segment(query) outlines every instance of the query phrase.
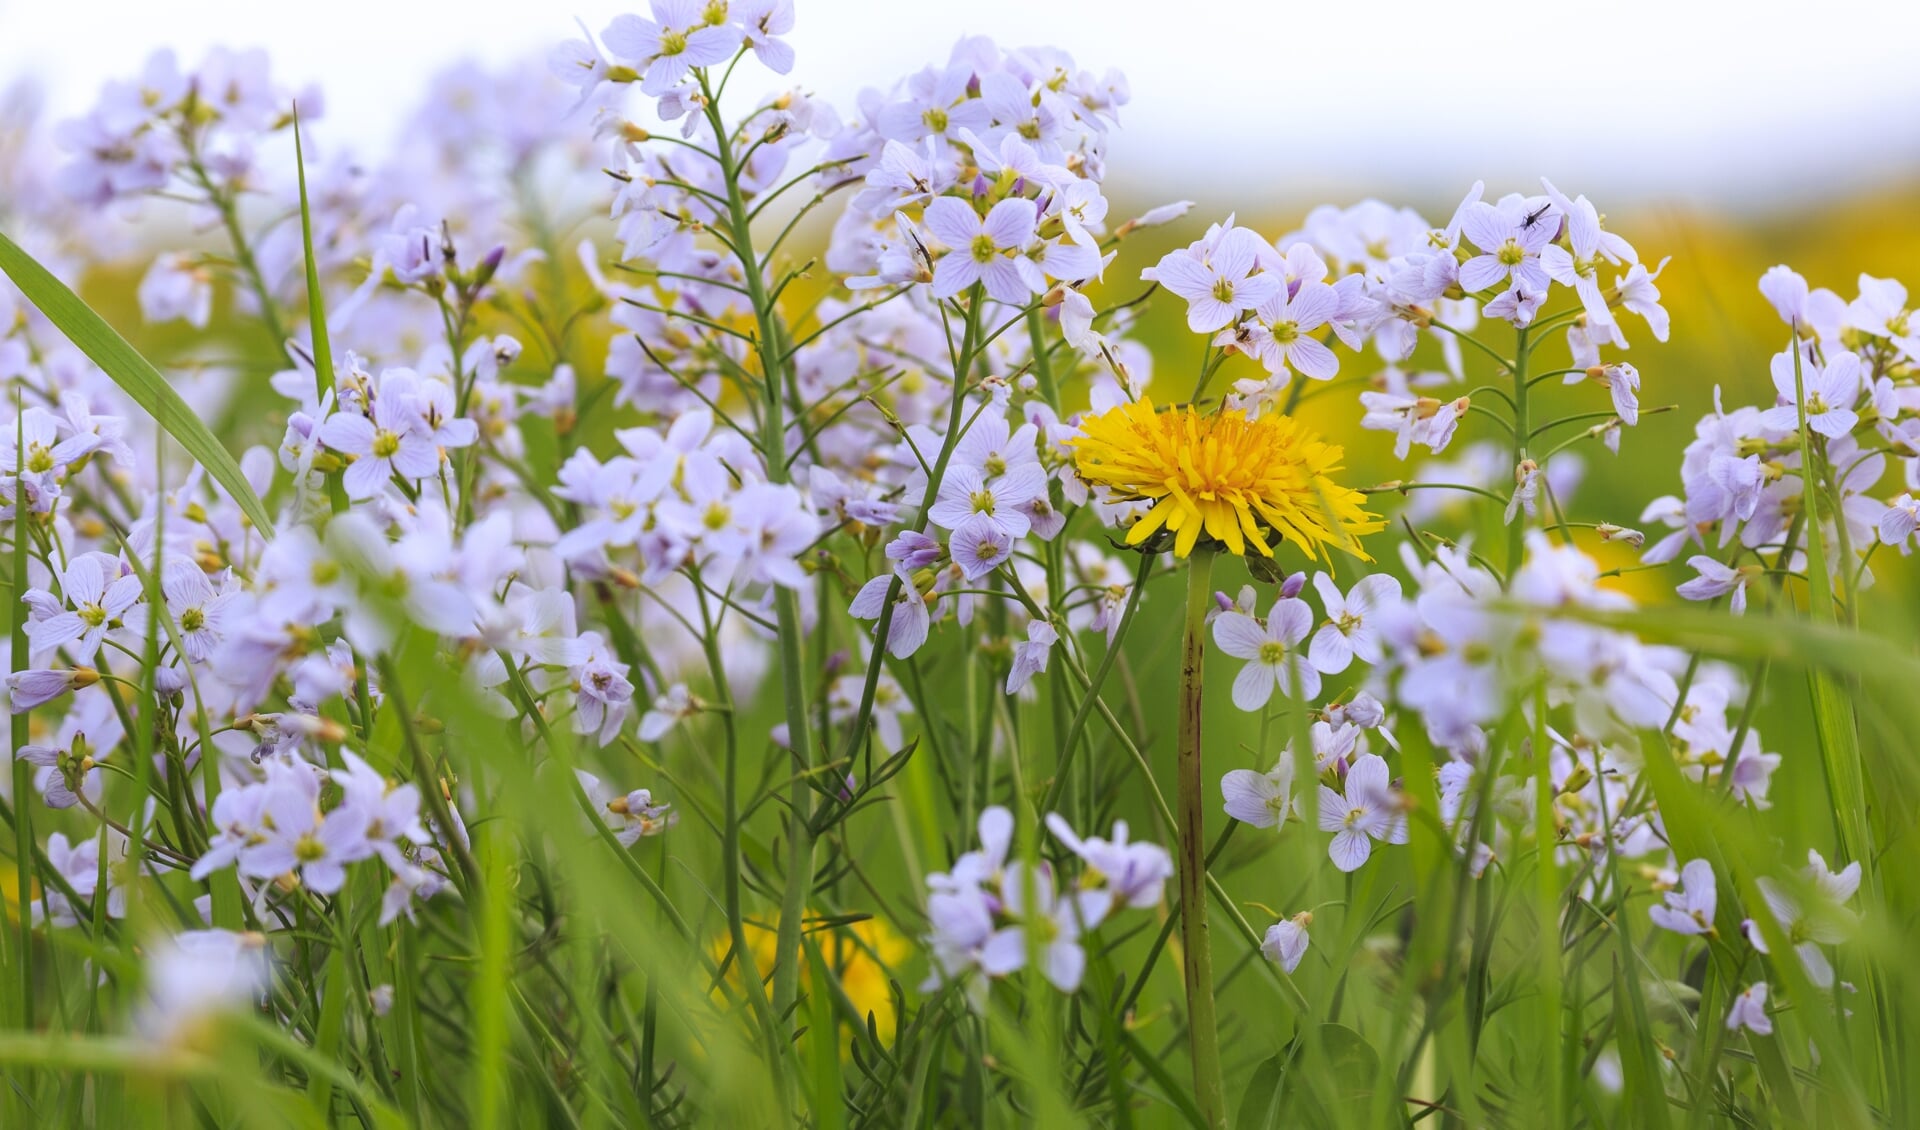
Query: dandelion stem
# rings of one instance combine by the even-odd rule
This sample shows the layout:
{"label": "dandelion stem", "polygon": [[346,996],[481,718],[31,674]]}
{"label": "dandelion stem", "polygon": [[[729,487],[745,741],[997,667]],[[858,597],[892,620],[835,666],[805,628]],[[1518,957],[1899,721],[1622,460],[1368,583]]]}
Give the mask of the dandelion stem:
{"label": "dandelion stem", "polygon": [[1194,1074],[1196,1104],[1206,1126],[1226,1126],[1226,1108],[1215,1015],[1210,942],[1206,916],[1206,872],[1201,755],[1201,716],[1205,618],[1212,601],[1210,579],[1214,549],[1197,545],[1189,560],[1179,706],[1177,797],[1179,844],[1179,878],[1185,987],[1188,1005],[1188,1034]]}

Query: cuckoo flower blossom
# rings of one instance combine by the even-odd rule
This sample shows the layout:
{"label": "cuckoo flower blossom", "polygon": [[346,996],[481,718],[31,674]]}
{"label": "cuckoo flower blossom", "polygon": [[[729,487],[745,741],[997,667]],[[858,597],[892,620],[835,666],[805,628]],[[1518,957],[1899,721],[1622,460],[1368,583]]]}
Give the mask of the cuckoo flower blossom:
{"label": "cuckoo flower blossom", "polygon": [[1304,600],[1283,598],[1275,603],[1264,625],[1239,611],[1223,613],[1212,625],[1216,642],[1225,653],[1247,661],[1233,684],[1233,702],[1243,711],[1261,711],[1277,688],[1283,694],[1291,694],[1296,671],[1300,696],[1309,700],[1319,695],[1320,675],[1298,652],[1314,623],[1310,610]]}
{"label": "cuckoo flower blossom", "polygon": [[977,216],[969,204],[957,197],[942,197],[929,204],[923,220],[931,233],[952,249],[936,263],[932,292],[936,298],[952,298],[978,282],[994,300],[1021,306],[1044,287],[1044,280],[1035,264],[1016,254],[1033,239],[1037,217],[1033,204],[1022,198],[1010,198],[995,205],[984,218]]}
{"label": "cuckoo flower blossom", "polygon": [[1717,899],[1716,879],[1711,862],[1697,858],[1682,867],[1680,888],[1666,893],[1664,905],[1650,907],[1649,914],[1655,925],[1685,935],[1703,935],[1713,933]]}
{"label": "cuckoo flower blossom", "polygon": [[1408,819],[1392,786],[1386,761],[1375,754],[1365,754],[1358,758],[1346,775],[1343,795],[1322,784],[1319,793],[1319,822],[1321,830],[1335,833],[1329,847],[1329,856],[1341,872],[1353,872],[1370,858],[1373,840],[1396,844],[1408,843]]}
{"label": "cuckoo flower blossom", "polygon": [[1227,228],[1210,249],[1201,244],[1167,254],[1147,277],[1188,301],[1188,325],[1196,333],[1211,333],[1235,321],[1241,312],[1256,309],[1280,293],[1280,279],[1268,274],[1254,274],[1264,242],[1248,228]]}
{"label": "cuckoo flower blossom", "polygon": [[1779,431],[1798,431],[1801,403],[1804,399],[1807,428],[1831,439],[1845,435],[1853,430],[1859,418],[1853,409],[1861,390],[1861,360],[1852,352],[1839,352],[1822,368],[1804,359],[1797,365],[1792,351],[1785,351],[1772,358],[1771,376],[1783,403],[1760,414],[1760,422]]}

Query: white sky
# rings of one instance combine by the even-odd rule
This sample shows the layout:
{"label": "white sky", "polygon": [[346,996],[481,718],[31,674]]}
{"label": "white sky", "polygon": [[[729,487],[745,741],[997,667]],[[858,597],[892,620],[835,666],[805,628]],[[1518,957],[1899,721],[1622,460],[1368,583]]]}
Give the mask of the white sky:
{"label": "white sky", "polygon": [[[1067,48],[1083,68],[1125,70],[1135,95],[1113,147],[1108,184],[1118,192],[1196,197],[1207,209],[1374,194],[1411,201],[1450,200],[1478,175],[1495,191],[1529,186],[1539,173],[1602,201],[1676,199],[1755,207],[1817,197],[1920,171],[1920,0],[1616,0],[1579,4],[1561,0],[1377,0],[1367,3],[1333,0],[799,0],[796,79],[845,108],[858,90],[941,59],[961,34],[989,34],[1009,45],[1047,43]],[[324,137],[378,152],[432,69],[465,54],[500,63],[576,33],[569,16],[577,12],[596,33],[619,10],[641,10],[644,0],[537,3],[530,0],[64,0],[0,0],[0,81],[35,73],[48,85],[56,112],[84,110],[104,78],[133,73],[151,47],[172,45],[188,65],[211,43],[267,47],[290,86],[318,79],[328,97]]]}

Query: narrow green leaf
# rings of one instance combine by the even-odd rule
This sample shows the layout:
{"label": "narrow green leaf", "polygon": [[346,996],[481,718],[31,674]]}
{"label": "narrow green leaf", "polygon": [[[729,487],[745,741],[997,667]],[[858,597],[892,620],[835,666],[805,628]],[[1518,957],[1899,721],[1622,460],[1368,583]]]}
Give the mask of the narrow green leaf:
{"label": "narrow green leaf", "polygon": [[1615,1015],[1624,1084],[1629,1104],[1637,1113],[1630,1120],[1632,1125],[1648,1127],[1671,1127],[1668,1102],[1659,1066],[1659,1056],[1648,1019],[1632,948],[1631,932],[1623,919],[1615,925],[1622,952],[1615,966]]}
{"label": "narrow green leaf", "polygon": [[[317,260],[314,251],[311,214],[306,178],[298,108],[296,103],[293,114],[293,122],[308,309],[317,394],[323,399],[333,389],[334,375],[329,333],[324,308],[324,294],[320,284]],[[342,479],[337,475],[327,475],[327,485],[331,512],[342,513],[349,507]]]}
{"label": "narrow green leaf", "polygon": [[833,976],[822,956],[818,944],[810,937],[804,937],[803,942],[809,964],[809,994],[808,1073],[814,1126],[822,1130],[845,1127],[846,1119],[837,1025],[832,1003]]}
{"label": "narrow green leaf", "polygon": [[1235,1122],[1235,1130],[1271,1130],[1279,1125],[1284,1067],[1281,1056],[1275,1055],[1263,1061],[1256,1067],[1242,1098]]}
{"label": "narrow green leaf", "polygon": [[322,396],[332,388],[333,372],[329,335],[325,318],[323,294],[319,282],[317,262],[314,253],[311,214],[306,178],[298,107],[296,102],[293,111],[293,130],[295,146],[308,307],[312,340],[312,350],[318,390]]}
{"label": "narrow green leaf", "polygon": [[170,385],[161,373],[69,288],[5,235],[0,233],[0,269],[70,341],[104,371],[234,498],[247,518],[265,537],[273,537],[273,523],[230,453]]}
{"label": "narrow green leaf", "polygon": [[[343,1032],[347,997],[351,989],[346,963],[347,955],[344,949],[335,944],[327,961],[325,991],[314,1052],[322,1059],[336,1062]],[[323,1117],[329,1114],[331,1107],[332,1082],[327,1076],[315,1073],[310,1077],[308,1094],[310,1100]]]}

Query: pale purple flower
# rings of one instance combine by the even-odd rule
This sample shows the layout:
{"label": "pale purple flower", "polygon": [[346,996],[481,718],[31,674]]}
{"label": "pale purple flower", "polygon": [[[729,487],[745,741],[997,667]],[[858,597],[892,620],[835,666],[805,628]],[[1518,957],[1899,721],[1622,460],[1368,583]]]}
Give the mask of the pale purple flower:
{"label": "pale purple flower", "polygon": [[1376,754],[1365,754],[1356,759],[1346,775],[1343,794],[1323,785],[1319,786],[1319,829],[1335,833],[1329,845],[1329,856],[1339,870],[1346,873],[1356,870],[1370,858],[1373,840],[1396,844],[1407,843],[1408,831],[1406,813],[1391,782],[1386,762]]}
{"label": "pale purple flower", "polygon": [[893,581],[899,580],[899,593],[894,599],[894,614],[890,622],[886,650],[895,657],[903,659],[915,653],[927,640],[931,624],[931,616],[925,597],[918,590],[912,577],[905,566],[897,566],[895,573],[876,576],[864,584],[850,604],[849,613],[857,619],[879,620],[886,605],[888,590]]}
{"label": "pale purple flower", "polygon": [[1375,615],[1377,608],[1400,601],[1402,587],[1397,579],[1384,572],[1361,577],[1344,596],[1332,578],[1325,573],[1315,573],[1313,582],[1322,599],[1327,618],[1310,643],[1307,658],[1312,667],[1325,674],[1335,674],[1346,670],[1356,656],[1363,662],[1373,666],[1381,661],[1380,637]]}
{"label": "pale purple flower", "polygon": [[598,777],[577,768],[574,774],[592,803],[596,814],[614,834],[621,846],[630,847],[642,837],[660,834],[677,824],[678,814],[673,812],[670,804],[655,802],[648,789],[637,789],[622,795],[615,795]]}
{"label": "pale purple flower", "polygon": [[952,559],[968,581],[978,580],[1012,558],[1013,539],[1002,524],[994,522],[987,514],[975,514],[961,522],[949,538],[949,549]]}
{"label": "pale purple flower", "polygon": [[1920,356],[1920,340],[1914,336],[1912,314],[1907,305],[1908,294],[1904,285],[1895,280],[1878,278],[1862,273],[1858,278],[1859,297],[1844,310],[1844,325],[1874,336],[1886,338],[1911,360]]}
{"label": "pale purple flower", "polygon": [[[1619,306],[1642,317],[1647,323],[1656,340],[1665,342],[1669,337],[1670,315],[1660,304],[1661,293],[1654,284],[1668,261],[1664,260],[1651,271],[1642,263],[1633,263],[1625,276],[1616,277],[1615,289],[1619,292]],[[1614,332],[1616,339],[1618,335],[1617,328]]]}
{"label": "pale purple flower", "polygon": [[1031,529],[1031,521],[1023,508],[1046,491],[1046,475],[1037,462],[1028,462],[1007,468],[1003,474],[989,476],[985,470],[969,464],[956,464],[948,468],[928,517],[934,524],[957,531],[969,522],[985,519],[1011,539],[1023,538]]}
{"label": "pale purple flower", "polygon": [[884,553],[888,558],[897,561],[903,569],[917,569],[931,566],[940,560],[944,553],[941,543],[935,538],[923,532],[904,530],[887,545]]}
{"label": "pale purple flower", "polygon": [[609,52],[642,73],[642,91],[657,97],[683,81],[694,68],[714,65],[729,60],[742,41],[742,30],[730,24],[709,25],[705,21],[705,6],[698,0],[651,0],[652,20],[631,14],[617,15],[601,34]]}
{"label": "pale purple flower", "polygon": [[1738,1031],[1744,1029],[1756,1035],[1767,1036],[1774,1034],[1773,1023],[1766,1010],[1768,987],[1765,981],[1754,983],[1734,998],[1729,1007],[1726,1026],[1729,1031]]}
{"label": "pale purple flower", "polygon": [[[1572,250],[1550,243],[1541,252],[1542,265],[1554,281],[1573,288],[1581,301],[1590,326],[1611,326],[1613,319],[1599,282],[1599,267],[1603,258],[1633,258],[1632,249],[1613,237],[1626,252],[1625,257],[1614,253],[1617,249],[1606,242],[1597,211],[1585,195],[1571,201],[1542,178],[1556,210],[1565,218],[1567,239]],[[1536,222],[1535,226],[1555,224],[1559,217],[1549,215]]]}
{"label": "pale purple flower", "polygon": [[[914,704],[894,677],[882,670],[874,681],[868,721],[883,748],[892,753],[905,747],[904,716],[914,713]],[[860,715],[861,702],[866,692],[867,673],[857,672],[837,677],[829,687],[827,697],[829,720],[836,724],[849,724]],[[848,789],[854,784],[850,774]]]}
{"label": "pale purple flower", "polygon": [[743,26],[745,40],[762,64],[779,75],[790,73],[795,60],[794,48],[778,37],[792,32],[795,24],[794,0],[734,0],[728,14]]}
{"label": "pale purple flower", "polygon": [[1059,638],[1057,630],[1048,621],[1034,620],[1028,624],[1028,640],[1014,646],[1012,663],[1005,686],[1006,693],[1013,694],[1025,688],[1034,676],[1047,670],[1052,648]]}
{"label": "pale purple flower", "polygon": [[1248,228],[1227,228],[1211,249],[1197,255],[1194,248],[1172,251],[1161,259],[1149,277],[1188,302],[1188,325],[1195,333],[1212,333],[1232,323],[1241,312],[1256,309],[1280,292],[1281,281],[1269,274],[1254,274],[1264,242]]}
{"label": "pale purple flower", "polygon": [[1665,894],[1663,904],[1651,907],[1648,912],[1654,924],[1682,935],[1695,936],[1713,934],[1717,901],[1717,889],[1715,873],[1711,863],[1703,858],[1689,861],[1682,869],[1679,886]]}
{"label": "pale purple flower", "polygon": [[411,783],[396,784],[389,781],[352,751],[342,749],[341,754],[347,768],[331,771],[331,777],[343,790],[341,807],[355,807],[365,818],[364,836],[373,849],[396,871],[408,865],[397,842],[403,839],[421,847],[430,844],[432,838],[420,820],[422,800],[419,787]]}
{"label": "pale purple flower", "polygon": [[277,783],[268,783],[258,814],[259,822],[250,841],[237,853],[241,874],[266,880],[297,871],[307,886],[319,894],[332,894],[345,883],[346,865],[374,854],[367,837],[369,813],[347,804],[322,817],[316,804],[317,782],[300,783],[304,778],[292,777]]}
{"label": "pale purple flower", "polygon": [[263,935],[211,929],[185,932],[163,939],[148,950],[143,982],[146,998],[135,1021],[140,1034],[159,1048],[177,1048],[195,1023],[215,1012],[242,1010],[259,1001],[271,981],[271,956]]}
{"label": "pale purple flower", "polygon": [[[142,596],[142,585],[136,574],[118,575],[120,561],[104,554],[90,553],[75,557],[61,575],[62,596],[73,610],[64,610],[46,618],[29,622],[27,629],[36,656],[63,647],[77,663],[90,663],[108,632],[122,626],[121,619]],[[109,578],[105,565],[115,568],[115,575]]]}
{"label": "pale purple flower", "polygon": [[561,82],[579,90],[579,96],[568,112],[574,112],[594,99],[609,82],[610,64],[582,23],[576,18],[582,32],[582,38],[561,41],[552,48],[547,57],[547,70]]}
{"label": "pale purple flower", "polygon": [[1107,890],[1118,905],[1139,909],[1150,909],[1160,904],[1165,882],[1175,874],[1172,858],[1165,849],[1152,843],[1130,842],[1128,825],[1122,819],[1114,822],[1111,840],[1095,837],[1079,838],[1063,817],[1051,812],[1046,819],[1047,826],[1059,840],[1105,882]]}
{"label": "pale purple flower", "polygon": [[573,732],[584,735],[594,735],[602,748],[611,743],[629,715],[634,688],[627,676],[628,665],[596,650],[584,663],[570,670],[570,679],[578,689]]}
{"label": "pale purple flower", "polygon": [[1861,358],[1849,351],[1839,351],[1822,367],[1816,367],[1803,353],[1797,366],[1794,351],[1788,350],[1775,355],[1771,363],[1772,379],[1783,403],[1762,412],[1759,420],[1768,427],[1788,434],[1799,430],[1801,398],[1799,384],[1804,386],[1804,407],[1808,429],[1834,439],[1850,433],[1860,419],[1853,408],[1861,395]]}
{"label": "pale purple flower", "polygon": [[1003,911],[1017,923],[995,931],[980,949],[980,967],[990,976],[1005,976],[1026,966],[1028,955],[1028,922],[1040,928],[1042,940],[1038,941],[1040,972],[1061,992],[1076,992],[1085,971],[1086,956],[1079,939],[1083,929],[1097,925],[1106,896],[1104,892],[1085,891],[1056,897],[1053,877],[1045,867],[1029,868],[1022,863],[1008,864],[1001,888]]}
{"label": "pale purple flower", "polygon": [[[102,841],[98,835],[87,837],[74,844],[62,833],[54,832],[48,839],[46,850],[47,861],[81,899],[91,901],[99,895]],[[108,854],[106,873],[108,889],[105,893],[107,915],[114,918],[125,918],[127,894],[123,879],[128,842],[124,836],[113,832],[104,846]],[[79,909],[60,892],[49,891],[44,895],[48,919],[59,926],[77,926]],[[31,909],[37,922],[42,908],[37,902]]]}
{"label": "pale purple flower", "polygon": [[1282,919],[1268,929],[1261,944],[1261,951],[1270,960],[1279,965],[1289,974],[1295,971],[1309,948],[1310,940],[1308,929],[1313,917],[1310,912],[1303,912],[1290,919]]}
{"label": "pale purple flower", "polygon": [[1552,280],[1540,257],[1560,228],[1560,217],[1551,213],[1539,215],[1539,206],[1516,199],[1505,207],[1478,201],[1469,206],[1461,220],[1463,233],[1481,253],[1462,264],[1459,270],[1460,286],[1469,293],[1484,290],[1511,278],[1514,291],[1543,297]]}
{"label": "pale purple flower", "polygon": [[1124,224],[1123,229],[1130,230],[1158,226],[1172,222],[1186,215],[1192,208],[1194,201],[1183,200],[1157,206]]}
{"label": "pale purple flower", "polygon": [[1697,601],[1710,600],[1731,593],[1730,610],[1735,615],[1743,614],[1747,604],[1747,587],[1752,575],[1747,570],[1731,567],[1705,555],[1696,555],[1688,559],[1688,565],[1698,572],[1699,576],[1678,586],[1676,591],[1682,598]]}
{"label": "pale purple flower", "polygon": [[1504,320],[1518,328],[1530,325],[1548,293],[1544,287],[1534,288],[1530,283],[1516,282],[1485,305],[1484,312],[1488,317]]}
{"label": "pale purple flower", "polygon": [[1395,458],[1405,459],[1414,443],[1422,444],[1436,454],[1446,449],[1470,406],[1470,398],[1462,396],[1450,402],[1404,392],[1364,390],[1358,396],[1366,411],[1360,423],[1363,429],[1395,432]]}
{"label": "pale purple flower", "polygon": [[182,252],[166,252],[157,257],[140,283],[137,293],[143,317],[151,324],[183,319],[194,328],[205,328],[211,316],[213,299],[212,274],[197,263],[195,256]]}
{"label": "pale purple flower", "polygon": [[696,716],[701,708],[684,683],[674,683],[663,693],[655,697],[651,706],[643,715],[638,725],[637,735],[641,741],[658,742],[681,721]]}
{"label": "pale purple flower", "polygon": [[437,473],[442,455],[432,436],[417,428],[418,415],[399,397],[382,396],[374,401],[370,417],[351,411],[337,411],[320,427],[319,438],[329,449],[354,458],[342,477],[349,498],[360,500],[376,497],[395,474],[416,483]]}
{"label": "pale purple flower", "polygon": [[1263,709],[1276,689],[1284,695],[1292,695],[1294,668],[1298,667],[1299,697],[1308,701],[1320,694],[1320,673],[1302,656],[1296,657],[1293,650],[1309,635],[1313,622],[1311,610],[1303,600],[1283,598],[1275,602],[1264,625],[1240,611],[1223,613],[1213,623],[1214,640],[1225,654],[1248,661],[1235,679],[1232,698],[1237,708],[1251,712]]}
{"label": "pale purple flower", "polygon": [[1892,500],[1877,522],[1878,539],[1882,544],[1898,547],[1904,557],[1912,550],[1911,540],[1916,528],[1920,528],[1920,504],[1911,493],[1903,493]]}
{"label": "pale purple flower", "polygon": [[1330,348],[1312,335],[1339,315],[1340,301],[1333,287],[1319,281],[1302,281],[1292,288],[1281,286],[1257,308],[1251,349],[1270,373],[1280,373],[1290,368],[1311,379],[1328,380],[1337,374],[1338,360]]}
{"label": "pale purple flower", "polygon": [[[1857,892],[1863,872],[1858,860],[1833,873],[1817,850],[1808,850],[1809,866],[1802,871],[1802,878],[1813,890],[1815,899],[1809,905],[1769,876],[1756,880],[1768,909],[1795,950],[1811,981],[1821,988],[1831,988],[1835,972],[1822,947],[1844,941],[1857,923],[1856,917],[1842,905]],[[1742,931],[1760,953],[1771,953],[1762,930],[1750,919],[1742,923]]]}
{"label": "pale purple flower", "polygon": [[98,681],[98,673],[90,667],[77,667],[68,669],[45,669],[21,671],[8,675],[6,680],[10,711],[15,714],[23,713],[53,700],[77,688],[89,686]]}
{"label": "pale purple flower", "polygon": [[1633,365],[1625,363],[1613,363],[1603,366],[1600,379],[1608,388],[1615,411],[1622,423],[1628,426],[1637,425],[1640,413],[1638,394],[1641,376]]}
{"label": "pale purple flower", "polygon": [[1289,751],[1281,756],[1272,769],[1263,774],[1249,769],[1233,769],[1222,776],[1221,783],[1225,812],[1231,817],[1249,825],[1263,828],[1280,826],[1294,814],[1295,804],[1292,788],[1296,768],[1293,754]]}
{"label": "pale purple flower", "polygon": [[1059,323],[1062,335],[1068,343],[1085,356],[1097,359],[1101,357],[1103,349],[1112,350],[1105,336],[1091,328],[1096,315],[1090,299],[1078,289],[1067,288],[1063,293],[1059,316]]}
{"label": "pale purple flower", "polygon": [[935,298],[952,298],[979,282],[993,299],[1013,305],[1024,305],[1046,287],[1037,264],[1017,254],[1033,239],[1037,216],[1032,202],[1022,198],[1011,198],[998,202],[984,218],[977,215],[969,203],[957,197],[943,196],[929,204],[922,219],[926,229],[951,249],[936,262],[932,291]]}

